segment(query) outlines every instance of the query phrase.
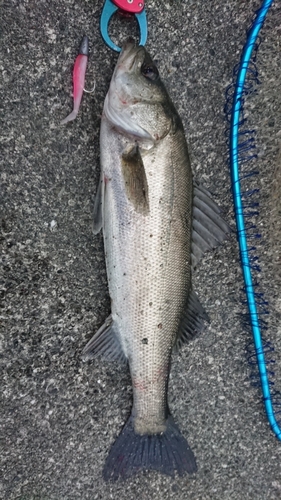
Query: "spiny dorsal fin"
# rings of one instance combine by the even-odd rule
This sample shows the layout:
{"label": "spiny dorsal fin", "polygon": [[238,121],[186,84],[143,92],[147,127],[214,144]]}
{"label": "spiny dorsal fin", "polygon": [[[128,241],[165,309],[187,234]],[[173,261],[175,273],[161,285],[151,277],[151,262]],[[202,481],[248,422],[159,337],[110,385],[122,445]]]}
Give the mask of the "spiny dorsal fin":
{"label": "spiny dorsal fin", "polygon": [[136,211],[145,215],[147,215],[149,210],[148,191],[148,187],[146,175],[141,155],[137,144],[128,152],[124,152],[122,156],[122,170],[125,186],[126,193],[129,200],[133,205]]}

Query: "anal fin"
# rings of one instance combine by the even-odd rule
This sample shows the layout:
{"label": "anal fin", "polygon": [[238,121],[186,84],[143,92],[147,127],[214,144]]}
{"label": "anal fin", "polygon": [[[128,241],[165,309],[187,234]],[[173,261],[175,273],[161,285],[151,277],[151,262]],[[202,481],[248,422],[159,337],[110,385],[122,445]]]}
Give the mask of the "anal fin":
{"label": "anal fin", "polygon": [[110,315],[88,343],[83,350],[82,355],[83,362],[89,360],[99,357],[103,357],[110,361],[118,361],[122,363],[126,363],[127,359],[124,353],[118,336],[118,332],[117,327],[114,323]]}

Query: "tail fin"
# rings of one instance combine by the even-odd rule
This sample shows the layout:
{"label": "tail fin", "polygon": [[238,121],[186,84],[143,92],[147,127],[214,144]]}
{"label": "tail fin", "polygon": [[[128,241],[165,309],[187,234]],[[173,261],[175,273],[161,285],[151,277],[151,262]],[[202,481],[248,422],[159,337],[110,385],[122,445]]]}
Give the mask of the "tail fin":
{"label": "tail fin", "polygon": [[180,476],[186,473],[194,473],[197,469],[195,458],[186,440],[180,432],[171,415],[169,415],[167,421],[167,428],[164,433],[152,435],[140,435],[135,433],[133,425],[133,419],[131,415],[120,435],[112,447],[106,461],[103,473],[103,476],[106,481],[115,481],[119,478],[125,479],[134,474],[142,470],[156,470],[164,474],[174,477],[176,471]]}
{"label": "tail fin", "polygon": [[76,116],[77,118],[78,110],[73,110],[67,117],[60,122],[60,125],[63,125],[71,121],[75,120]]}

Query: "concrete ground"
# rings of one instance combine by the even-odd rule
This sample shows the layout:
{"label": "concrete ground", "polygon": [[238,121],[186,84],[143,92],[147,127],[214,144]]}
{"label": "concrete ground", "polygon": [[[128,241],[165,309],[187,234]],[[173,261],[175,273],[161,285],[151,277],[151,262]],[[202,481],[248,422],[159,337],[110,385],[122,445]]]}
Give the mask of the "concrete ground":
{"label": "concrete ground", "polygon": [[[172,479],[156,473],[140,474],[124,483],[108,484],[102,480],[102,468],[110,447],[128,417],[132,401],[131,381],[127,370],[98,361],[86,364],[81,361],[81,349],[110,312],[102,237],[92,235],[91,213],[99,172],[99,126],[103,103],[117,56],[103,44],[98,27],[103,2],[99,0],[4,0],[1,5],[0,24],[0,90],[1,232],[1,475],[0,498],[4,500],[80,500],[111,499],[274,500],[281,498],[281,444],[270,430],[263,408],[260,389],[252,387],[245,349],[251,335],[239,319],[245,311],[242,280],[235,234],[219,249],[205,257],[194,276],[194,286],[211,318],[211,325],[173,360],[169,396],[172,413],[197,456],[198,474]],[[233,68],[239,59],[246,32],[260,1],[147,0],[149,35],[147,47],[158,62],[160,73],[183,120],[195,178],[209,188],[225,211],[227,220],[233,224],[233,214],[225,133],[227,126],[224,115],[225,89],[231,81]],[[248,168],[261,171],[257,181],[261,206],[257,224],[264,238],[255,251],[260,257],[261,269],[257,277],[270,305],[268,337],[276,348],[275,386],[281,388],[280,296],[278,292],[281,280],[278,262],[279,211],[274,203],[279,197],[281,158],[278,154],[281,139],[280,36],[281,3],[275,1],[263,29],[257,62],[261,83],[245,102],[250,126],[257,130],[256,141],[261,156]],[[90,89],[96,81],[94,96],[85,95],[77,121],[63,127],[58,124],[71,110],[71,71],[83,32],[89,36],[91,51],[85,86]],[[133,21],[115,20],[110,28],[118,41],[137,31]]]}

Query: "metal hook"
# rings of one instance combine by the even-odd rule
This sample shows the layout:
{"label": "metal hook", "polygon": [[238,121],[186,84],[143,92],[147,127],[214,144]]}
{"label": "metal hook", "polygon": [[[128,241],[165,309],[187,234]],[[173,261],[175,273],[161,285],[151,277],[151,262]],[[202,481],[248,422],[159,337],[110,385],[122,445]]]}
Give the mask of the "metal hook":
{"label": "metal hook", "polygon": [[94,81],[94,85],[92,89],[90,90],[86,90],[84,87],[83,90],[85,93],[89,93],[90,94],[94,92],[96,87],[96,81]]}

